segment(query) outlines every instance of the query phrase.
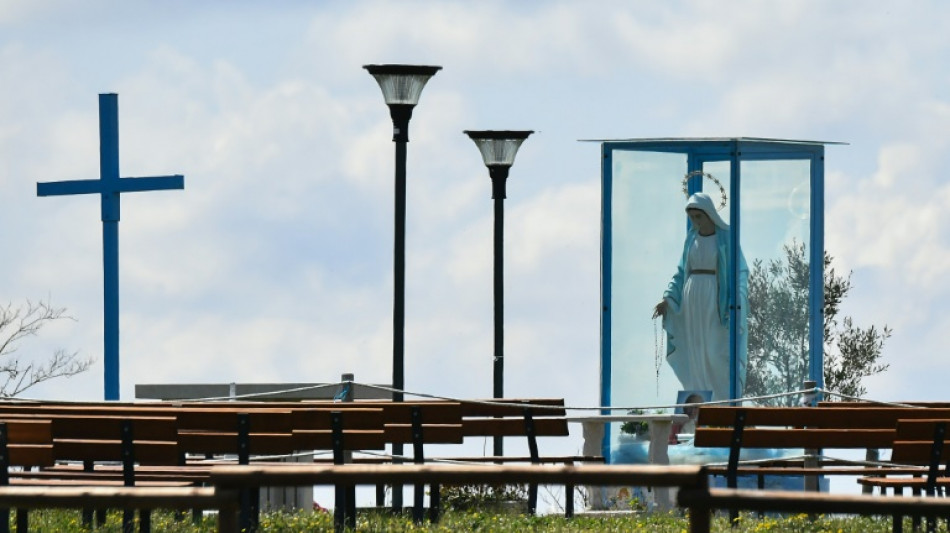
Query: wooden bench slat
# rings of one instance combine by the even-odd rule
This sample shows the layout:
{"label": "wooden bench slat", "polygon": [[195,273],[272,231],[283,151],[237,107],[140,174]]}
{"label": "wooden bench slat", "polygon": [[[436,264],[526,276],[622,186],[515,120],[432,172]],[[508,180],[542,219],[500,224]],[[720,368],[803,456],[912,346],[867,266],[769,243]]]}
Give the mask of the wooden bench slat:
{"label": "wooden bench slat", "polygon": [[[563,399],[484,399],[475,400],[471,403],[467,402],[462,405],[462,417],[469,417],[522,416],[525,407],[540,407],[532,411],[533,416],[538,417],[552,416],[561,417],[566,416]],[[499,405],[501,404],[519,404],[517,405]]]}
{"label": "wooden bench slat", "polygon": [[702,467],[690,465],[588,465],[566,466],[538,465],[348,465],[334,466],[312,465],[294,465],[252,466],[216,466],[211,469],[210,482],[218,487],[229,488],[264,486],[300,486],[318,484],[326,485],[339,483],[352,484],[428,483],[463,484],[511,483],[616,485],[649,486],[698,486],[706,481]]}
{"label": "wooden bench slat", "polygon": [[[944,423],[950,426],[950,419],[942,419],[928,418],[926,419],[901,419],[897,421],[896,428],[896,440],[901,441],[933,441],[936,425],[940,423]],[[950,440],[949,434],[947,440]]]}
{"label": "wooden bench slat", "polygon": [[221,508],[232,509],[236,506],[237,497],[235,493],[212,488],[192,487],[66,487],[8,486],[0,488],[0,504],[11,507],[36,509],[37,508],[80,508],[102,506],[131,509],[142,508],[146,509],[159,508],[192,508],[207,509]]}
{"label": "wooden bench slat", "polygon": [[[462,420],[463,431],[465,436],[525,436],[525,429],[523,417],[498,419],[492,418],[471,418]],[[569,436],[567,421],[563,418],[538,418],[533,420],[537,436]]]}
{"label": "wooden bench slat", "polygon": [[899,419],[950,419],[950,409],[888,408],[865,408],[845,411],[840,408],[808,407],[747,407],[701,406],[698,413],[697,426],[732,426],[735,421],[735,412],[740,409],[746,412],[746,426],[774,426],[778,425],[823,428],[894,428]]}
{"label": "wooden bench slat", "polygon": [[[742,448],[838,448],[843,449],[890,448],[897,433],[894,429],[782,429],[746,427],[743,432],[742,441]],[[729,447],[732,441],[733,430],[729,428],[697,428],[694,438],[694,444],[698,447]]]}
{"label": "wooden bench slat", "polygon": [[52,422],[48,419],[18,419],[0,418],[0,422],[6,423],[8,443],[37,443],[50,442],[52,438]]}
{"label": "wooden bench slat", "polygon": [[343,429],[377,429],[384,426],[384,410],[380,408],[319,409],[313,408],[311,409],[298,409],[292,410],[292,429],[325,428],[331,427],[331,415],[335,412],[342,413]]}
{"label": "wooden bench slat", "polygon": [[921,516],[940,516],[950,513],[950,499],[918,497],[897,497],[768,490],[759,491],[740,489],[711,489],[690,489],[680,490],[677,497],[680,505],[694,509],[733,508],[757,511],[767,511],[813,513],[850,513],[870,515],[903,514]]}
{"label": "wooden bench slat", "polygon": [[[423,437],[424,443],[437,444],[462,444],[464,440],[463,426],[460,422],[459,424],[422,424]],[[413,442],[413,427],[409,424],[386,424],[384,430],[388,441],[395,443],[409,443]]]}
{"label": "wooden bench slat", "polygon": [[[178,437],[178,449],[184,453],[211,454],[236,454],[240,451],[238,433],[187,430],[180,433]],[[249,438],[249,453],[253,455],[278,454],[292,453],[294,446],[294,439],[292,433],[250,433]]]}
{"label": "wooden bench slat", "polygon": [[55,461],[52,444],[9,444],[8,449],[9,460],[11,466],[36,466],[40,467],[53,465]]}
{"label": "wooden bench slat", "polygon": [[[56,460],[91,461],[123,461],[122,442],[113,440],[53,439],[53,453]],[[175,441],[136,441],[134,443],[134,456],[135,461],[142,464],[159,465],[176,465],[179,459],[178,447]]]}
{"label": "wooden bench slat", "polygon": [[[343,445],[345,450],[381,450],[385,449],[387,442],[384,431],[380,430],[344,430]],[[333,450],[333,437],[330,430],[294,430],[293,435],[296,450]]]}

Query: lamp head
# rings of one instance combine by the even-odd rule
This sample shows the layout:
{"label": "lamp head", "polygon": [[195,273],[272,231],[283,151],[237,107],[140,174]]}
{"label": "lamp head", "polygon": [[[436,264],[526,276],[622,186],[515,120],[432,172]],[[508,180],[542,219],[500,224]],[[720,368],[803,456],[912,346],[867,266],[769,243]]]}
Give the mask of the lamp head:
{"label": "lamp head", "polygon": [[417,104],[423,88],[429,79],[443,67],[433,66],[386,64],[384,65],[363,65],[365,69],[375,78],[381,88],[386,105],[406,105],[413,106]]}
{"label": "lamp head", "polygon": [[534,132],[530,130],[515,131],[511,130],[465,130],[464,132],[473,140],[481,152],[484,163],[487,167],[500,166],[509,167],[513,164],[517,151],[525,139]]}

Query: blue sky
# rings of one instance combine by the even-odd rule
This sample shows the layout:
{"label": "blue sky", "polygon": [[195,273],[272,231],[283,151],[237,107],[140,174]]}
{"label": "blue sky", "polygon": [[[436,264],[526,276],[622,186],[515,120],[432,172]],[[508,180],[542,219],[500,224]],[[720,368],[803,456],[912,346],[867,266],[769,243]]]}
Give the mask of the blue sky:
{"label": "blue sky", "polygon": [[826,244],[840,269],[854,271],[854,289],[844,308],[861,325],[888,323],[895,331],[886,348],[887,374],[868,380],[869,397],[890,400],[940,400],[948,365],[943,334],[948,328],[950,245],[945,229],[950,108],[950,41],[941,25],[950,15],[946,2],[836,1],[698,1],[188,2],[6,1],[0,4],[0,218],[5,259],[0,266],[4,301],[51,297],[77,320],[52,326],[20,348],[19,356],[43,358],[58,346],[100,359],[88,374],[33,389],[28,396],[95,400],[102,397],[101,228],[97,198],[36,198],[35,182],[98,176],[97,93],[118,92],[122,176],[185,174],[185,191],[124,194],[120,227],[122,399],[132,399],[135,382],[330,382],[351,371],[358,381],[384,383],[391,379],[393,152],[389,117],[376,82],[360,67],[373,62],[443,65],[424,91],[411,123],[408,171],[406,389],[462,398],[491,395],[491,205],[488,175],[464,129],[533,129],[510,174],[506,207],[506,389],[519,396],[565,397],[571,405],[594,406],[598,400],[600,184],[599,147],[577,139],[678,136],[753,136],[850,142],[827,150]]}

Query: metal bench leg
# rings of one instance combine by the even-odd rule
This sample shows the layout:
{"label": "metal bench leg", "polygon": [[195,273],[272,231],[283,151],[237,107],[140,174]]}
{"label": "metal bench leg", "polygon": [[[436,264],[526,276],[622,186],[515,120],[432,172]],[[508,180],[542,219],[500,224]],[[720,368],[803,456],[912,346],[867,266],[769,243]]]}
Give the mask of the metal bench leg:
{"label": "metal bench leg", "polygon": [[16,509],[16,527],[18,533],[29,533],[28,509]]}
{"label": "metal bench leg", "polygon": [[386,506],[386,498],[385,494],[386,490],[386,485],[382,484],[376,484],[376,506],[381,508]]}
{"label": "metal bench leg", "polygon": [[[528,441],[529,451],[532,464],[540,464],[540,461],[538,449],[532,409],[526,407],[523,412],[525,431]],[[532,516],[536,514],[538,488],[538,484],[529,484],[528,493],[528,506],[527,513]]]}
{"label": "metal bench leg", "polygon": [[[757,486],[759,490],[765,490],[765,476],[761,474],[757,474]],[[764,516],[764,511],[757,511],[757,517],[761,520]]]}
{"label": "metal bench leg", "polygon": [[[411,416],[413,453],[413,460],[415,464],[424,464],[424,446],[421,408],[417,406],[413,406],[410,412]],[[418,524],[423,522],[424,516],[424,499],[425,485],[420,483],[414,484],[413,509],[412,514],[414,522]]]}
{"label": "metal bench leg", "polygon": [[334,530],[336,533],[340,533],[345,530],[346,500],[346,491],[344,486],[338,485],[335,489],[335,501],[333,517],[334,519]]}
{"label": "metal bench leg", "polygon": [[[913,531],[919,531],[921,523],[921,517],[918,515],[912,515],[912,527]],[[916,488],[912,488],[912,496],[921,496],[921,491]]]}
{"label": "metal bench leg", "polygon": [[438,523],[440,519],[441,509],[440,484],[436,483],[432,483],[430,486],[430,499],[429,520],[434,524]]}
{"label": "metal bench leg", "polygon": [[691,507],[689,510],[689,528],[690,533],[710,533],[711,517],[711,509],[695,507]]}
{"label": "metal bench leg", "polygon": [[135,533],[135,522],[134,518],[135,514],[134,510],[127,509],[123,511],[122,527],[123,533]]}
{"label": "metal bench leg", "polygon": [[[737,488],[737,471],[741,448],[746,414],[745,410],[738,410],[736,414],[731,441],[729,458],[727,469],[727,487],[731,489]],[[738,527],[738,509],[734,507],[729,509],[729,519],[731,527]]]}
{"label": "metal bench leg", "polygon": [[414,523],[419,524],[423,522],[424,518],[424,506],[425,486],[422,484],[415,484],[413,494],[413,503],[412,518]]}
{"label": "metal bench leg", "polygon": [[148,509],[141,509],[139,512],[139,529],[140,533],[151,533],[151,511]]}
{"label": "metal bench leg", "polygon": [[573,518],[574,514],[574,497],[575,489],[574,485],[565,485],[565,518]]}

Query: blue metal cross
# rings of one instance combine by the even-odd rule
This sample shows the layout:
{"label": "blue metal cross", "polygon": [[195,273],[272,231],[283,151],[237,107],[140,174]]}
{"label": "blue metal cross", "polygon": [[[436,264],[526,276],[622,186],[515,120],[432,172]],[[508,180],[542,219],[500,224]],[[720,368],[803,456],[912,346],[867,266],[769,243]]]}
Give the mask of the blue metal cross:
{"label": "blue metal cross", "polygon": [[100,147],[100,179],[37,183],[37,196],[49,196],[100,193],[101,197],[101,217],[103,224],[104,306],[104,396],[106,401],[119,400],[119,284],[118,261],[118,222],[120,218],[120,193],[185,188],[183,175],[152,177],[134,177],[121,178],[119,174],[118,127],[117,94],[99,94]]}

